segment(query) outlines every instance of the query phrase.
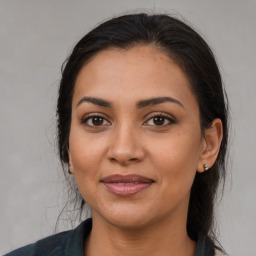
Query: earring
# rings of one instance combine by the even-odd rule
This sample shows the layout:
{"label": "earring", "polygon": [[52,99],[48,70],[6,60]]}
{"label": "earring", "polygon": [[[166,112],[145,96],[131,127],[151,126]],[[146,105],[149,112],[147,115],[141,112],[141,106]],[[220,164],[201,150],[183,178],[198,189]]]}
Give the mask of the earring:
{"label": "earring", "polygon": [[204,171],[210,170],[209,169],[209,168],[207,164],[205,164],[203,165]]}
{"label": "earring", "polygon": [[68,172],[71,176],[73,174],[72,171],[72,167],[71,169],[70,164],[68,168]]}

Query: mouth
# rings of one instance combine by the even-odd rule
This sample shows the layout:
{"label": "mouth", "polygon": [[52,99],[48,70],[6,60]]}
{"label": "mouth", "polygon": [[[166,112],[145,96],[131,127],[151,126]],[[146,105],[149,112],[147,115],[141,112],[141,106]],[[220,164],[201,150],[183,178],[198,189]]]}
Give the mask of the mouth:
{"label": "mouth", "polygon": [[130,174],[132,175],[122,175],[116,174],[118,175],[112,175],[104,177],[101,181],[108,190],[110,192],[117,195],[122,196],[130,196],[138,193],[146,189],[151,186],[154,182],[155,181],[151,179],[143,176]]}

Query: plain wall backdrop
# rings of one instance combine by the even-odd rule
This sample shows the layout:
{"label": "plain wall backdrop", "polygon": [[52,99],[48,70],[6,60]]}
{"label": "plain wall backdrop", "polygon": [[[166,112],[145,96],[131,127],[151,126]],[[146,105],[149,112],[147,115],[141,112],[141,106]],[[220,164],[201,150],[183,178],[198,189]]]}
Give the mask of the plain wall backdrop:
{"label": "plain wall backdrop", "polygon": [[230,102],[232,123],[231,132],[230,157],[225,195],[218,209],[220,240],[226,250],[233,256],[255,256],[256,220],[256,188],[255,184],[256,176],[255,164],[256,154],[256,99],[256,0],[243,0],[133,0],[0,0],[0,175],[0,254],[42,238],[53,233],[57,217],[64,203],[64,184],[60,166],[57,156],[55,133],[55,113],[58,83],[60,78],[60,67],[74,45],[81,37],[103,20],[122,14],[141,11],[168,13],[189,21],[203,36],[213,49],[219,64]]}

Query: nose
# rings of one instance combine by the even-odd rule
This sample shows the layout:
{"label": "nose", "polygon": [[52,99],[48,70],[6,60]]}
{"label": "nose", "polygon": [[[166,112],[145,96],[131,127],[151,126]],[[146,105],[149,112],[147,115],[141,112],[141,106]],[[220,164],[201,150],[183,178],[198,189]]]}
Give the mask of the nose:
{"label": "nose", "polygon": [[111,137],[111,140],[107,155],[108,159],[112,162],[115,162],[120,164],[121,165],[125,166],[142,161],[145,155],[145,153],[142,145],[141,144],[140,136],[139,135],[134,128],[126,126],[127,127],[123,126],[118,128],[116,128]]}

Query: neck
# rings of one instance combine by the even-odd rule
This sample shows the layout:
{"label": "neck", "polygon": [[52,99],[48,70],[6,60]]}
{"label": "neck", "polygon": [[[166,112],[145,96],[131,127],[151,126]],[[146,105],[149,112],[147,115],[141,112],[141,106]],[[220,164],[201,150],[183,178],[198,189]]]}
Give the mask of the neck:
{"label": "neck", "polygon": [[117,227],[107,222],[99,216],[95,215],[93,217],[93,224],[91,233],[86,243],[85,256],[92,256],[96,255],[115,256],[120,255],[127,256],[133,255],[140,256],[148,255],[153,256],[185,256],[193,256],[195,251],[195,242],[188,237],[186,229],[186,222],[182,221],[181,223],[175,219],[175,221],[166,220],[168,221],[162,220],[148,226],[130,229]]}

